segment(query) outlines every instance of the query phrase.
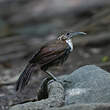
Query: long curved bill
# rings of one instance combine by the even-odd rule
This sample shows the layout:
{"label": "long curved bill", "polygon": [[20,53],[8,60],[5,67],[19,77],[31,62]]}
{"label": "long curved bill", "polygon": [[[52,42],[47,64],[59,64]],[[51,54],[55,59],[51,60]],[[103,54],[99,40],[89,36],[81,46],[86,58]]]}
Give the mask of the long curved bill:
{"label": "long curved bill", "polygon": [[78,35],[87,35],[87,33],[83,32],[71,32],[71,34],[70,38],[71,38]]}

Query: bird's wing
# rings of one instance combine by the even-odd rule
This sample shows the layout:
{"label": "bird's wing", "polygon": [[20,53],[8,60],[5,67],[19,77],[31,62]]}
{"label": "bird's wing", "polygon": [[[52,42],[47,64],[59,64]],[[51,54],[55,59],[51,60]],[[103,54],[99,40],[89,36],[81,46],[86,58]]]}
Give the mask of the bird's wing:
{"label": "bird's wing", "polygon": [[42,47],[41,48],[32,58],[30,61],[31,62],[36,62],[37,64],[37,62],[41,64],[44,63],[42,64],[46,63],[50,63],[49,62],[54,60],[61,56],[62,55],[63,55],[68,46],[68,45],[63,42],[59,41],[61,42],[57,41],[56,42],[52,42],[48,44],[47,44]]}

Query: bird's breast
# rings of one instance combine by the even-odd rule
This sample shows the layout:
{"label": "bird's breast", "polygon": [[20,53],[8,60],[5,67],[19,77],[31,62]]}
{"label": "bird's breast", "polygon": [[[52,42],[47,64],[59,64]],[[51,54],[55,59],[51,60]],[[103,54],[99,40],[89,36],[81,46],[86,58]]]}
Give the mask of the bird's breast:
{"label": "bird's breast", "polygon": [[69,40],[66,40],[66,42],[69,46],[70,48],[70,52],[74,51],[73,50],[73,44],[71,39],[67,39]]}

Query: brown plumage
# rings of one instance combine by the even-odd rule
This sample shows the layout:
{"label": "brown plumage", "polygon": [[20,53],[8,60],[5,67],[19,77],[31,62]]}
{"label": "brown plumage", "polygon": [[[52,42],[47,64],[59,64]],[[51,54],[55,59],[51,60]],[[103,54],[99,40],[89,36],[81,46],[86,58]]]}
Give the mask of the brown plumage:
{"label": "brown plumage", "polygon": [[61,58],[63,60],[66,58],[61,56],[67,53],[67,50],[69,47],[67,43],[64,42],[66,41],[55,40],[46,44],[42,47],[41,48],[37,54],[36,53],[34,57],[33,55],[33,58],[28,62],[32,63],[36,63],[36,61],[38,65],[39,64],[42,70],[47,70],[49,65],[49,67],[55,64],[58,64],[62,62],[58,60]]}
{"label": "brown plumage", "polygon": [[68,41],[72,38],[72,36],[79,34],[86,34],[82,32],[77,32],[75,33],[68,33],[59,37],[58,38],[58,39],[51,41],[47,43],[39,49],[39,51],[31,58],[23,72],[20,76],[17,82],[16,89],[16,91],[21,91],[28,83],[30,79],[32,71],[33,73],[34,71],[33,67],[34,68],[39,68],[40,66],[40,69],[48,74],[54,79],[56,80],[56,78],[50,73],[46,71],[49,67],[60,64],[64,64],[62,63],[67,59],[69,54],[72,51],[73,47],[72,49],[72,44],[71,40],[69,45]]}

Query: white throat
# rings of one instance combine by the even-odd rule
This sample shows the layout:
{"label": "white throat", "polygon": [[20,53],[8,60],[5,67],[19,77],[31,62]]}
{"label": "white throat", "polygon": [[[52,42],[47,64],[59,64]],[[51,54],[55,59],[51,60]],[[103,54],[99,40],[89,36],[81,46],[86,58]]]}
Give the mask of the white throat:
{"label": "white throat", "polygon": [[73,49],[73,44],[71,39],[67,39],[69,40],[66,40],[66,42],[69,46],[70,48],[71,53]]}

